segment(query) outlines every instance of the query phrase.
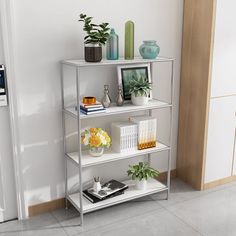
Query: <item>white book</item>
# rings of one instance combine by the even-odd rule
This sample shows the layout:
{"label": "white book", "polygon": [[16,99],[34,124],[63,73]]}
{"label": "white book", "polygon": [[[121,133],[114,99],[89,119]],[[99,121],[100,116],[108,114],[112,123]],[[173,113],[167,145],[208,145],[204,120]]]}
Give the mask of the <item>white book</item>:
{"label": "white book", "polygon": [[[143,144],[151,141],[155,141],[156,140],[157,126],[157,119],[151,116],[132,116],[134,117],[130,117],[130,121],[136,123],[138,126],[138,144]],[[141,147],[140,148],[141,150]]]}
{"label": "white book", "polygon": [[135,150],[137,150],[137,142],[135,143],[133,136],[136,137],[137,137],[137,124],[135,124],[131,122],[115,122],[111,124],[112,142],[112,147],[114,151],[121,152],[129,152]]}

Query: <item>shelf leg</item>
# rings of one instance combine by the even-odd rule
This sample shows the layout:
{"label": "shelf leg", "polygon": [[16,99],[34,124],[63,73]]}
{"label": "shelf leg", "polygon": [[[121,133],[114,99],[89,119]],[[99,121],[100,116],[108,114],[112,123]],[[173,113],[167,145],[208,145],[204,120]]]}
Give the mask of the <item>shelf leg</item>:
{"label": "shelf leg", "polygon": [[82,193],[83,189],[82,172],[82,166],[81,159],[82,155],[81,148],[81,140],[80,136],[81,130],[81,126],[80,109],[80,86],[79,73],[79,69],[80,68],[76,67],[76,83],[77,101],[77,123],[78,141],[78,146],[79,170],[79,185],[80,203],[80,225],[83,226],[83,197]]}
{"label": "shelf leg", "polygon": [[60,72],[61,74],[61,89],[62,107],[62,122],[63,140],[63,149],[65,161],[65,208],[67,211],[68,207],[68,202],[67,198],[68,194],[68,189],[67,182],[68,184],[67,165],[67,158],[65,158],[66,148],[66,141],[65,137],[66,133],[65,126],[65,116],[64,111],[63,111],[65,107],[64,102],[64,77],[63,64],[61,64]]}
{"label": "shelf leg", "polygon": [[174,89],[174,61],[171,61],[171,101],[172,107],[170,109],[170,133],[169,140],[170,150],[168,152],[168,167],[167,184],[168,188],[167,193],[167,201],[169,198],[170,190],[171,172],[171,166],[172,148],[172,142],[173,124],[173,107]]}
{"label": "shelf leg", "polygon": [[167,201],[169,199],[170,189],[171,174],[171,150],[168,150],[168,165],[167,180],[167,184],[168,188],[167,193]]}
{"label": "shelf leg", "polygon": [[67,170],[68,166],[67,161],[67,157],[65,160],[65,166],[66,164],[65,171],[66,178],[65,187],[66,191],[65,192],[65,209],[68,210],[68,198],[67,200],[68,192],[68,171]]}

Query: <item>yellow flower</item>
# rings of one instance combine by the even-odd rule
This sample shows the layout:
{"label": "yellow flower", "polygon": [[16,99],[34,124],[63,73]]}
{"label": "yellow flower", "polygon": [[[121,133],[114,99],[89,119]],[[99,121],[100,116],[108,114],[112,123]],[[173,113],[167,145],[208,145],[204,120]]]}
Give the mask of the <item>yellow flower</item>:
{"label": "yellow flower", "polygon": [[85,129],[81,134],[81,143],[86,146],[95,147],[110,147],[111,143],[111,139],[106,131],[105,131],[100,128],[96,128],[92,127],[93,128]]}
{"label": "yellow flower", "polygon": [[90,133],[92,133],[96,134],[98,130],[96,129],[98,128],[91,128],[89,129]]}
{"label": "yellow flower", "polygon": [[89,140],[90,146],[93,147],[99,147],[101,145],[101,141],[100,137],[99,137],[96,135],[92,134]]}
{"label": "yellow flower", "polygon": [[82,136],[81,139],[81,143],[84,144],[84,138],[86,137]]}
{"label": "yellow flower", "polygon": [[108,132],[103,131],[103,135],[105,138],[107,143],[109,144],[111,141],[111,140],[108,134],[106,133]]}

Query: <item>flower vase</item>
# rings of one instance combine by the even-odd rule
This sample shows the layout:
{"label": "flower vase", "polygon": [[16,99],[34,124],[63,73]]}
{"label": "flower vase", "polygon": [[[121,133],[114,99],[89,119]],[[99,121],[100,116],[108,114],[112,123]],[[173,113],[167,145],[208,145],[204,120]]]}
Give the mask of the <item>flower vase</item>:
{"label": "flower vase", "polygon": [[160,47],[156,44],[156,41],[152,40],[146,40],[148,41],[143,41],[143,44],[139,47],[139,51],[143,59],[153,59],[157,58],[157,55],[158,57],[160,51]]}
{"label": "flower vase", "polygon": [[125,59],[128,60],[133,60],[134,58],[134,22],[130,21],[127,21],[125,24]]}
{"label": "flower vase", "polygon": [[103,155],[104,149],[103,147],[90,147],[89,152],[91,156],[95,157],[99,157]]}

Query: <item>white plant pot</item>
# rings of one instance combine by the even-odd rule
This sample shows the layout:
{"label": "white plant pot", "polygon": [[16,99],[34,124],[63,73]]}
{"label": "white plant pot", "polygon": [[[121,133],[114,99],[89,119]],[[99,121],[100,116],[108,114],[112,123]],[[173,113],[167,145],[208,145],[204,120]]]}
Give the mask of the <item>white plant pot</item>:
{"label": "white plant pot", "polygon": [[149,99],[148,97],[144,95],[145,96],[135,96],[133,93],[131,96],[131,100],[134,105],[138,106],[142,106],[147,104]]}
{"label": "white plant pot", "polygon": [[142,181],[137,180],[136,185],[136,189],[139,190],[146,190],[147,188],[147,180],[140,180]]}

